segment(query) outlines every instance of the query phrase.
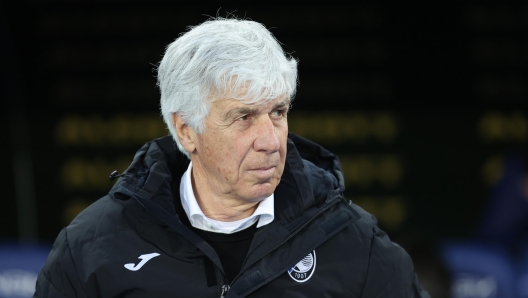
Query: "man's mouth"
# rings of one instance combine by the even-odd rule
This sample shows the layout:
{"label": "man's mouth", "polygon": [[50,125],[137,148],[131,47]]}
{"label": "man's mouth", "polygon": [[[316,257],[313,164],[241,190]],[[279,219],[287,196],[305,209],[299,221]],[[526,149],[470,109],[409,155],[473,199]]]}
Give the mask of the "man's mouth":
{"label": "man's mouth", "polygon": [[274,166],[265,166],[267,167],[263,167],[252,169],[249,171],[261,178],[268,178],[272,176],[274,172],[276,167]]}

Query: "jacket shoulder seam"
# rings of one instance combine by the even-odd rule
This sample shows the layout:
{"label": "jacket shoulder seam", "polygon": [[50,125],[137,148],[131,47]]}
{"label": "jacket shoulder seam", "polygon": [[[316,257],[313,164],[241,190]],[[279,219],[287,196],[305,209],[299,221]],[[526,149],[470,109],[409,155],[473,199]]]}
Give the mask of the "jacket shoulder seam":
{"label": "jacket shoulder seam", "polygon": [[65,242],[68,252],[70,258],[75,271],[75,277],[79,283],[84,294],[86,292],[79,278],[78,269],[75,262],[75,258],[74,260],[71,250],[71,249],[68,238],[67,230],[65,230]]}
{"label": "jacket shoulder seam", "polygon": [[375,238],[376,236],[375,229],[373,226],[372,231],[372,235],[369,248],[369,259],[365,276],[365,282],[361,291],[360,297],[363,297],[363,295],[365,288],[367,284],[367,280],[370,269],[371,264],[370,260],[372,256],[372,248],[374,244]]}
{"label": "jacket shoulder seam", "polygon": [[69,297],[66,294],[61,291],[52,283],[50,278],[46,272],[43,272],[43,275],[42,275],[45,279],[48,284],[54,289],[58,292],[62,294],[65,297]]}

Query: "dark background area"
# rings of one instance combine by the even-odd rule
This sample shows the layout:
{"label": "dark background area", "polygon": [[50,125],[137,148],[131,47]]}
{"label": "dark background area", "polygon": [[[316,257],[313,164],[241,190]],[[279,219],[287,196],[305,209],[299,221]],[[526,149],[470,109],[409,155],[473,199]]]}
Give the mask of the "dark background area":
{"label": "dark background area", "polygon": [[[168,134],[158,111],[158,95],[154,69],[164,53],[164,48],[189,26],[199,24],[211,16],[231,14],[263,23],[283,44],[284,50],[298,59],[300,84],[290,117],[290,129],[324,145],[340,156],[347,181],[346,196],[376,215],[382,227],[393,237],[417,232],[430,240],[469,237],[478,225],[491,189],[500,177],[503,158],[512,152],[526,152],[528,140],[528,73],[528,5],[521,2],[487,2],[483,1],[409,5],[367,2],[301,4],[284,2],[212,1],[207,3],[184,1],[35,1],[1,4],[2,112],[0,116],[2,167],[1,175],[2,197],[0,237],[5,240],[30,239],[51,243],[58,233],[80,210],[106,193],[113,183],[108,180],[109,172],[125,170],[135,152],[145,141]],[[18,207],[17,200],[21,193],[37,201]],[[36,222],[38,231],[23,226]]]}

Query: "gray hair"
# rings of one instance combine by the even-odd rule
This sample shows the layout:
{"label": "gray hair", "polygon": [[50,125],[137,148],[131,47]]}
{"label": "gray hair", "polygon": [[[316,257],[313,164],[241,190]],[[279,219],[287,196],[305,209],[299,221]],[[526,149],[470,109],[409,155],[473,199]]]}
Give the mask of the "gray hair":
{"label": "gray hair", "polygon": [[216,18],[195,26],[168,45],[163,58],[158,67],[158,84],[161,95],[160,104],[163,118],[180,151],[189,157],[191,156],[180,143],[172,119],[172,114],[177,113],[196,133],[201,134],[205,128],[205,119],[213,102],[227,96],[248,104],[257,104],[266,103],[282,95],[288,95],[291,101],[296,93],[297,79],[297,61],[293,58],[287,57],[276,39],[262,24],[247,20]]}

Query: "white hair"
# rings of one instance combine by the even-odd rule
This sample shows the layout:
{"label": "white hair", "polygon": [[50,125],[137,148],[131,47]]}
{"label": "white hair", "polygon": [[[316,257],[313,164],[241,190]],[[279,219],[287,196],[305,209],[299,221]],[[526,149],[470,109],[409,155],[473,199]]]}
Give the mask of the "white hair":
{"label": "white hair", "polygon": [[287,57],[276,39],[262,24],[247,20],[216,18],[195,26],[168,45],[163,58],[158,67],[158,85],[161,93],[160,104],[163,118],[181,152],[190,157],[179,141],[172,119],[174,112],[197,133],[201,134],[205,128],[205,119],[209,113],[210,106],[215,101],[228,96],[248,104],[257,104],[266,103],[285,94],[292,100],[296,92],[297,80],[297,61],[293,58]]}

